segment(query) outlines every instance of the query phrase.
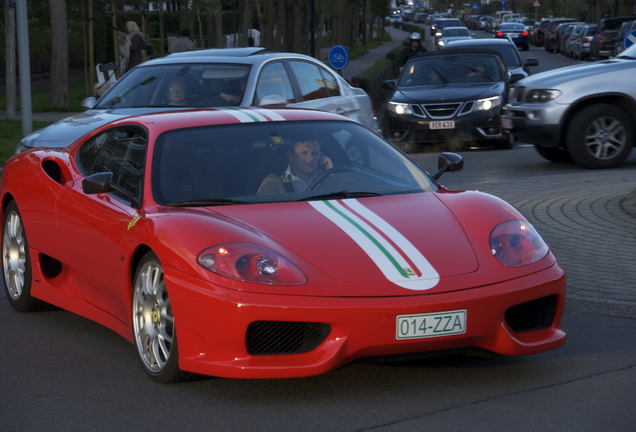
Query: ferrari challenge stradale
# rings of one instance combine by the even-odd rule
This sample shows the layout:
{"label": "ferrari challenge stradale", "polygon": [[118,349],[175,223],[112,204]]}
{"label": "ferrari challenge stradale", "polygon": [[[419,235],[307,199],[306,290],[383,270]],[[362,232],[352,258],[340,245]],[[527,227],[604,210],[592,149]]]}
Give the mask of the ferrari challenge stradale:
{"label": "ferrari challenge stradale", "polygon": [[243,378],[284,378],[322,374],[361,358],[466,349],[509,355],[529,355],[560,347],[567,341],[561,323],[565,301],[565,273],[536,229],[515,208],[490,194],[447,190],[436,181],[442,173],[462,169],[462,157],[451,153],[441,154],[438,170],[431,176],[381,137],[352,120],[331,113],[292,109],[222,108],[161,113],[129,117],[104,124],[63,149],[37,148],[18,154],[6,163],[2,177],[2,262],[7,302],[19,312],[59,307],[95,321],[117,332],[135,345],[144,370],[157,382],[174,382],[200,375]]}

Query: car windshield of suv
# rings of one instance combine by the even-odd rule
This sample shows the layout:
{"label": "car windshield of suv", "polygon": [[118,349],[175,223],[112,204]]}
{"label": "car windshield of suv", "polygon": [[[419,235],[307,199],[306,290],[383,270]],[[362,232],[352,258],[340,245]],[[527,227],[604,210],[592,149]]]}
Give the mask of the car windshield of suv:
{"label": "car windshield of suv", "polygon": [[355,122],[341,121],[271,121],[178,129],[166,132],[158,137],[155,144],[152,167],[152,190],[155,201],[161,205],[182,206],[208,206],[352,198],[427,192],[438,190],[438,185],[413,161],[373,132]]}
{"label": "car windshield of suv", "polygon": [[98,102],[96,109],[152,107],[205,107],[238,105],[242,100],[250,69],[250,65],[232,64],[176,64],[174,65],[156,65],[145,67],[141,66],[134,69],[118,81]]}
{"label": "car windshield of suv", "polygon": [[400,76],[398,87],[409,87],[425,85],[435,85],[456,84],[503,81],[502,69],[495,56],[473,55],[467,54],[465,55],[447,55],[436,57],[423,57],[409,62]]}

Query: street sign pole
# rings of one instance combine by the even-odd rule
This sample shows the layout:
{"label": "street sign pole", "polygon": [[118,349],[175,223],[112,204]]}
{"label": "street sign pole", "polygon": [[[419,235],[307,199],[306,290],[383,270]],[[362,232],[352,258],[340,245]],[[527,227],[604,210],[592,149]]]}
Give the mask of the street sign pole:
{"label": "street sign pole", "polygon": [[32,112],[30,70],[29,43],[27,8],[27,0],[17,0],[16,7],[17,31],[19,66],[20,88],[22,131],[24,137],[32,132]]}

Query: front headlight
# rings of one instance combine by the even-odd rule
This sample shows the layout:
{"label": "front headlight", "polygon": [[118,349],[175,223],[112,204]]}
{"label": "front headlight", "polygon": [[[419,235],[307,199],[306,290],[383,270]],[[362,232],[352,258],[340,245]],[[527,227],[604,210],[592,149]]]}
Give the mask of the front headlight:
{"label": "front headlight", "polygon": [[533,90],[529,90],[525,98],[527,103],[545,103],[553,100],[557,98],[562,94],[559,90],[545,89],[537,89]]}
{"label": "front headlight", "polygon": [[496,96],[494,97],[478,100],[476,101],[475,110],[490,110],[499,106],[503,103],[503,96]]}
{"label": "front headlight", "polygon": [[443,44],[445,44],[443,40],[441,40],[437,42],[438,45],[442,47],[445,45]]}
{"label": "front headlight", "polygon": [[389,111],[390,111],[398,115],[413,114],[411,109],[409,105],[408,104],[393,102],[389,102],[387,107]]}
{"label": "front headlight", "polygon": [[549,248],[538,232],[529,222],[515,221],[511,221],[500,224],[491,232],[490,239],[490,247],[492,253],[500,263],[508,267],[519,267],[539,261],[548,254]]}
{"label": "front headlight", "polygon": [[202,251],[198,257],[198,263],[208,270],[226,277],[242,281],[268,285],[301,285],[307,282],[305,275],[297,267],[284,257],[268,249],[252,244],[235,242],[237,243],[224,243],[210,247]]}

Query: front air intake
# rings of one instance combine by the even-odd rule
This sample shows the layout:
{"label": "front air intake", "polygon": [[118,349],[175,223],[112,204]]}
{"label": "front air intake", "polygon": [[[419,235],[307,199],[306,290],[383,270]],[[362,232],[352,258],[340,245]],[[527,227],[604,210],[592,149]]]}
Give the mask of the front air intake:
{"label": "front air intake", "polygon": [[246,340],[248,353],[251,355],[269,355],[292,354],[306,353],[316,348],[324,341],[331,331],[330,325],[322,323],[290,322],[277,321],[258,321],[250,324],[247,331],[247,336]]}
{"label": "front air intake", "polygon": [[525,332],[547,328],[552,325],[555,316],[557,303],[557,295],[552,295],[517,305],[510,308],[505,312],[505,320],[512,330],[516,332]]}

